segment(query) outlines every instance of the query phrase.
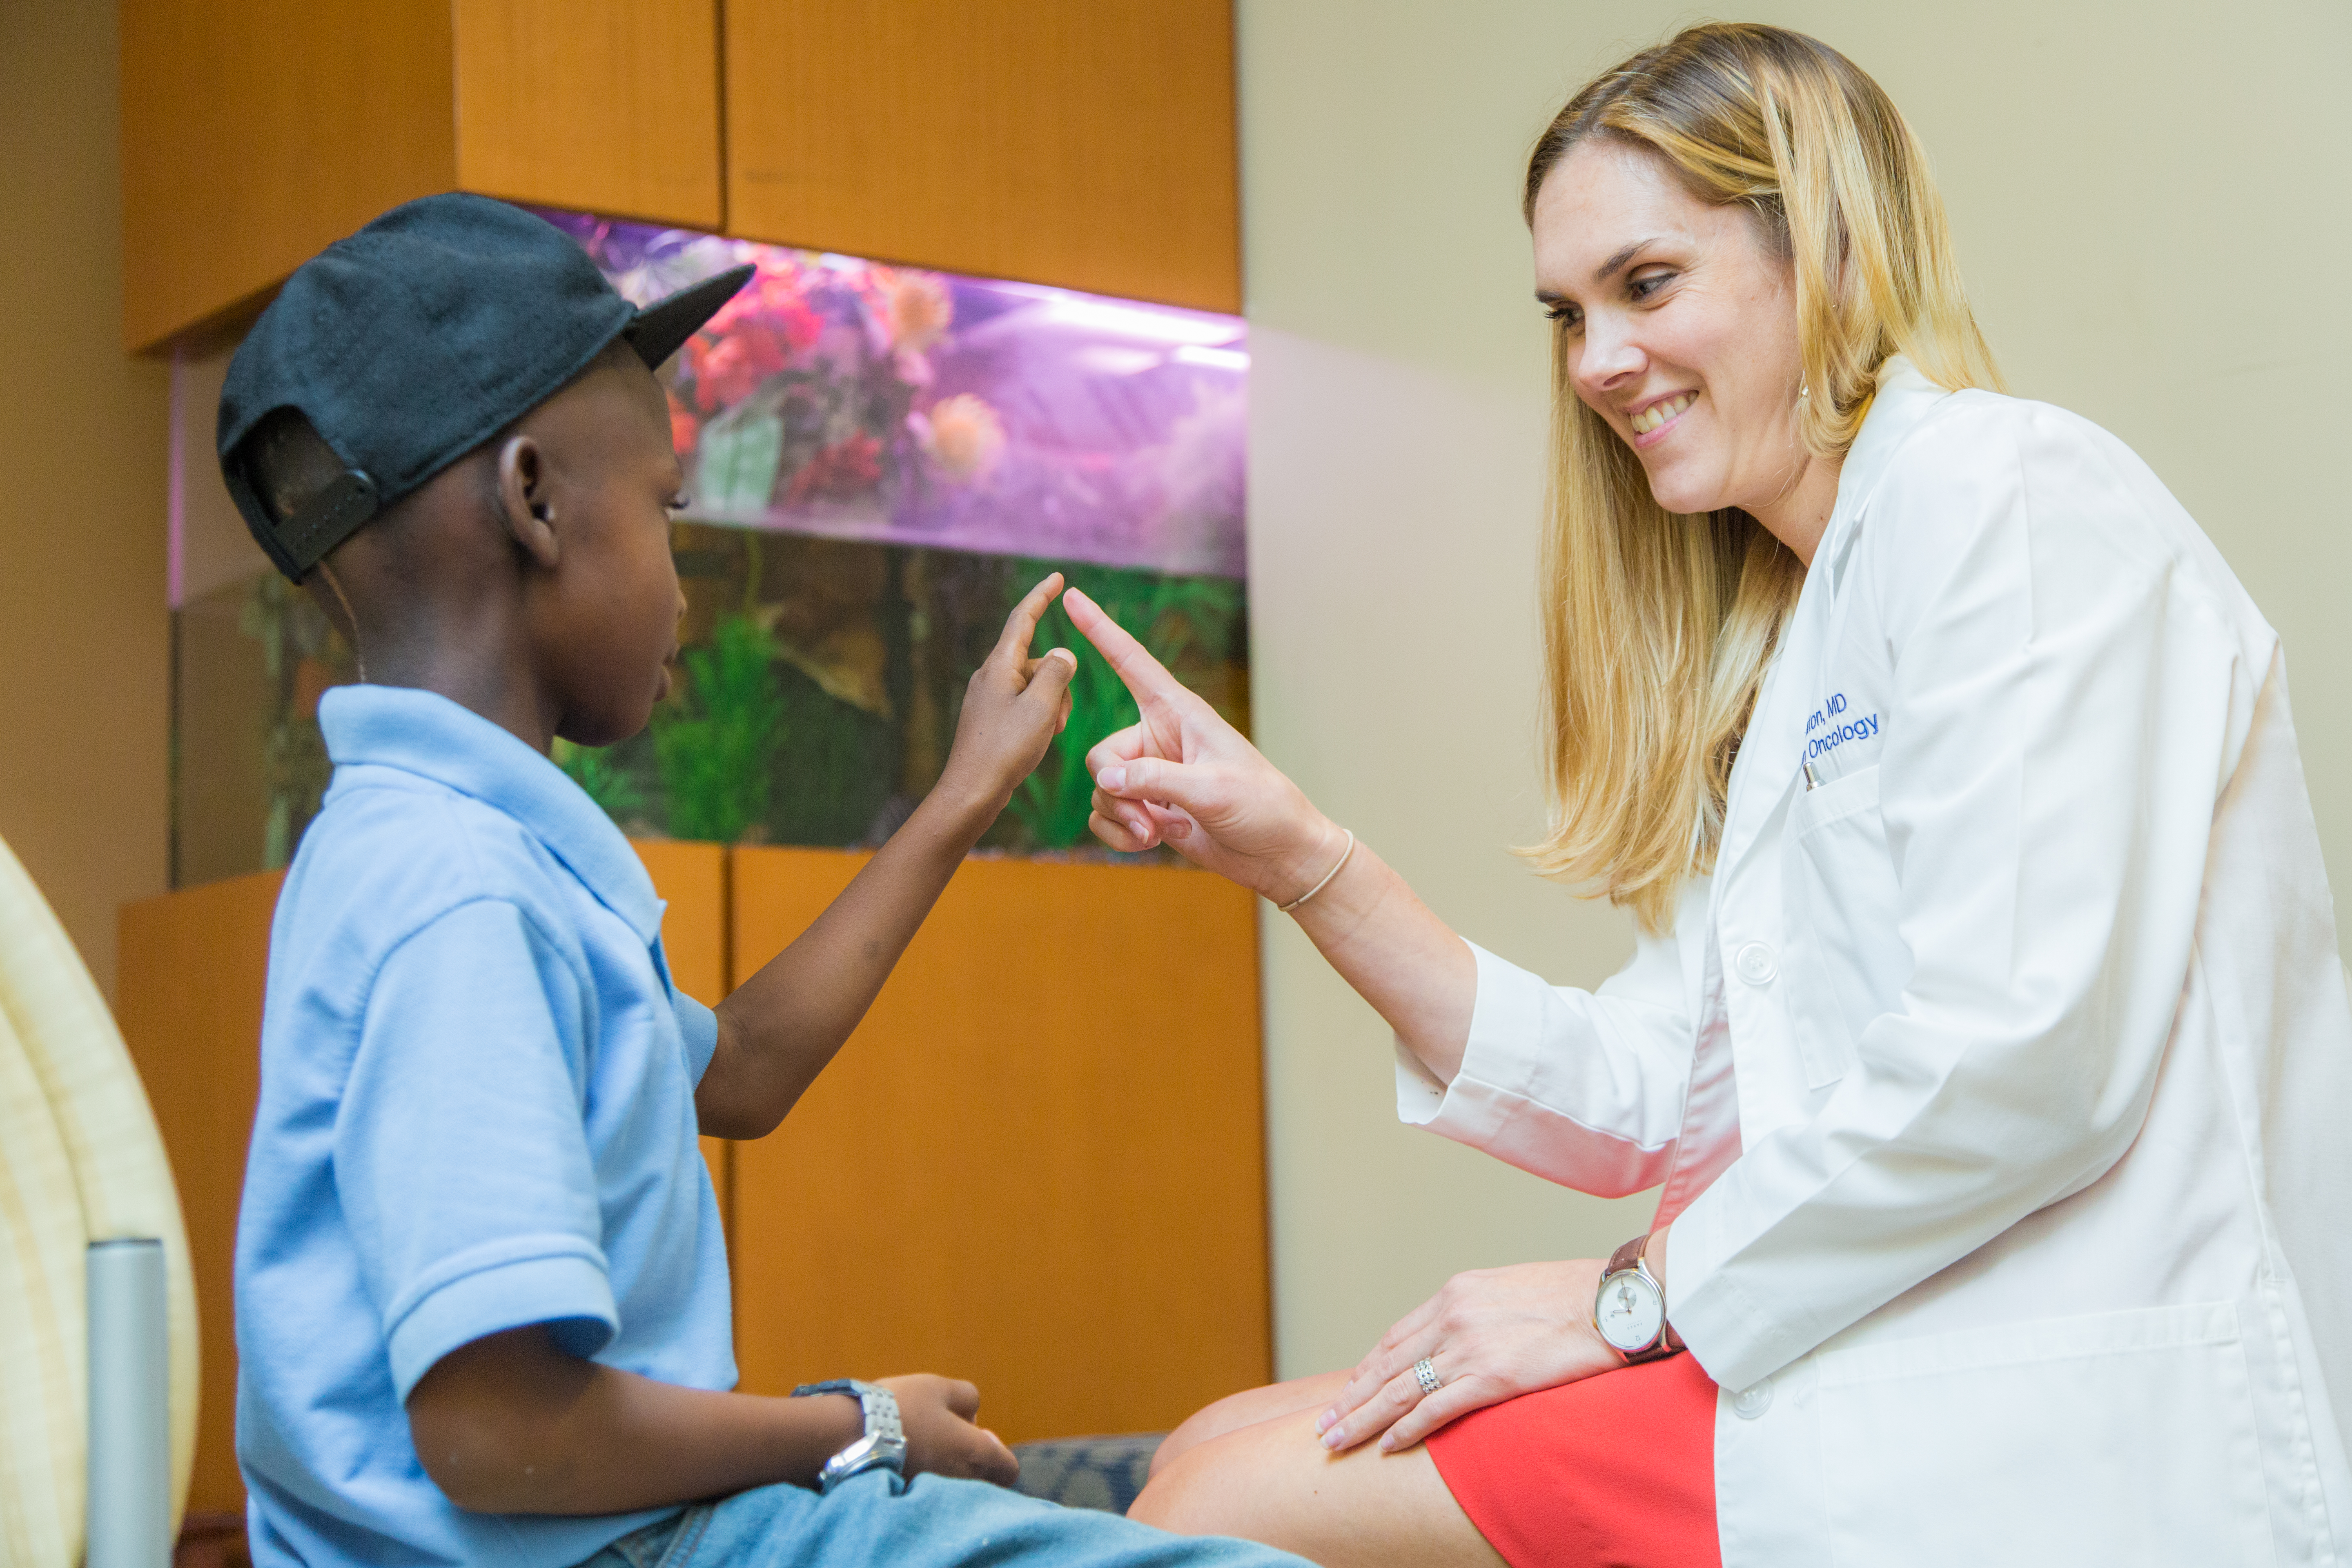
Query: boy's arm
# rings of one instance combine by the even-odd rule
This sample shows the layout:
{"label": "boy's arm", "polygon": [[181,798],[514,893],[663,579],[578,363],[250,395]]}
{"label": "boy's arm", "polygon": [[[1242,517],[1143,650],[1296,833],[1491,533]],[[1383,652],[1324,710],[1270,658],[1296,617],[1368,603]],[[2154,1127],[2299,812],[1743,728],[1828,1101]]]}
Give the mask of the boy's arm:
{"label": "boy's arm", "polygon": [[[426,1473],[457,1507],[478,1512],[568,1515],[612,1513],[686,1502],[779,1482],[811,1485],[824,1464],[864,1430],[858,1402],[845,1395],[777,1398],[679,1387],[572,1356],[543,1325],[513,1330],[473,1342],[440,1360],[416,1383],[406,1406],[412,1437]],[[979,1401],[971,1384],[928,1375],[884,1380],[898,1399],[908,1446],[907,1474],[929,1472],[1008,1483],[1019,1473],[1016,1460],[994,1435],[971,1424]]]}
{"label": "boy's arm", "polygon": [[718,1009],[718,1048],[696,1091],[701,1131],[727,1138],[758,1138],[772,1131],[854,1030],[955,869],[1038,762],[1068,715],[1067,688],[1076,660],[1062,648],[1033,661],[1027,654],[1039,617],[1062,585],[1058,573],[1037,585],[1012,613],[1002,638],[968,686],[951,752],[939,784],[837,900],[800,937],[730,995]]}

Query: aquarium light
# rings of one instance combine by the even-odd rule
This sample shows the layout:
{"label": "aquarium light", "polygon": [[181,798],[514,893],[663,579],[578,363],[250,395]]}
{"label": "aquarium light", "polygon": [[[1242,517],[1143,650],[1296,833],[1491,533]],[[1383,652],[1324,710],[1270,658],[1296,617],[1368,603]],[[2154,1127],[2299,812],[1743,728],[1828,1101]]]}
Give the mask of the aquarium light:
{"label": "aquarium light", "polygon": [[1245,349],[1210,347],[1189,343],[1176,348],[1170,357],[1176,363],[1234,372],[1247,372],[1251,357]]}
{"label": "aquarium light", "polygon": [[1243,328],[1237,321],[1109,302],[1102,300],[1069,295],[1049,298],[1033,319],[1113,336],[1184,345],[1205,346],[1228,343],[1242,334]]}
{"label": "aquarium light", "polygon": [[[1072,356],[1075,362],[1088,369],[1108,375],[1123,376],[1155,368],[1166,362],[1167,357],[1160,350],[1099,345],[1080,350]],[[1175,351],[1179,356],[1189,351],[1188,346]]]}

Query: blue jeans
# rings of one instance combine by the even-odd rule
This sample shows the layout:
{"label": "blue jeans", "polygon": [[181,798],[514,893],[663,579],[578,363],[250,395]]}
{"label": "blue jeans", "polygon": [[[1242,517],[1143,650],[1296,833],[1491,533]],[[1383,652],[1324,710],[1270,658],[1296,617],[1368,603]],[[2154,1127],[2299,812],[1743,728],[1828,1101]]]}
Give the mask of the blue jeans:
{"label": "blue jeans", "polygon": [[851,1478],[827,1495],[788,1484],[768,1486],[696,1506],[621,1538],[580,1568],[948,1568],[971,1563],[1034,1564],[1036,1568],[1305,1568],[1302,1560],[1273,1549],[1235,1540],[1173,1535],[1111,1513],[1060,1507],[984,1483],[924,1475],[907,1484],[887,1470],[874,1470]]}

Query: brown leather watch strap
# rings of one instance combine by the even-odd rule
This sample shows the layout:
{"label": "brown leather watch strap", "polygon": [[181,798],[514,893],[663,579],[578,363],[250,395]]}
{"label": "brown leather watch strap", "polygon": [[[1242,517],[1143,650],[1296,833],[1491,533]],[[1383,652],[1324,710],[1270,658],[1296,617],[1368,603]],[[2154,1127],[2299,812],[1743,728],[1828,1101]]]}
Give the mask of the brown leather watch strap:
{"label": "brown leather watch strap", "polygon": [[[1652,1233],[1645,1232],[1620,1245],[1604,1267],[1603,1278],[1639,1267],[1648,1275],[1645,1264],[1646,1247]],[[1683,1352],[1687,1348],[1675,1331],[1670,1321],[1662,1317],[1660,1338],[1657,1346],[1650,1352],[1643,1352],[1639,1359],[1653,1359],[1660,1355]],[[1662,1309],[1665,1305],[1662,1285],[1660,1292]]]}
{"label": "brown leather watch strap", "polygon": [[[1652,1271],[1652,1279],[1659,1284],[1662,1312],[1662,1320],[1660,1345],[1664,1350],[1679,1353],[1687,1348],[1675,1332],[1669,1318],[1664,1316],[1665,1303],[1663,1281]],[[1645,1233],[1638,1238],[1637,1256],[1642,1259],[1646,1270],[1646,1247],[1654,1233]]]}

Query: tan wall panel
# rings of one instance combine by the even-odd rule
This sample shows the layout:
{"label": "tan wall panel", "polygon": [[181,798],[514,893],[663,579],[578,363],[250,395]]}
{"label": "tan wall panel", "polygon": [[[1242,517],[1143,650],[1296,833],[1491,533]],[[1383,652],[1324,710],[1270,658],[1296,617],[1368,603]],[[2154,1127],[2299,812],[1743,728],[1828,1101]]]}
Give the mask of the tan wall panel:
{"label": "tan wall panel", "polygon": [[0,388],[0,466],[12,479],[0,491],[0,832],[44,892],[103,991],[114,995],[119,906],[167,887],[167,733],[170,683],[164,513],[168,416],[165,366],[125,360],[120,350],[122,246],[117,151],[117,51],[114,7],[81,0],[13,0],[0,6],[0,200],[7,242],[0,247],[0,357],[16,370]]}
{"label": "tan wall panel", "polygon": [[258,1048],[269,927],[283,874],[267,871],[125,905],[121,915],[117,1018],[158,1121],[182,1200],[198,1299],[202,1369],[197,1446],[188,1510],[193,1513],[242,1512],[245,1498],[235,1455],[234,1421],[236,1364],[233,1309],[233,1269],[236,1222],[259,1080]]}
{"label": "tan wall panel", "polygon": [[731,0],[725,10],[730,218],[732,231],[755,237],[1215,310],[1240,309],[1231,9],[1222,0]]}
{"label": "tan wall panel", "polygon": [[722,226],[719,91],[718,8],[715,0],[456,0],[457,183],[465,189],[517,200],[714,229]]}
{"label": "tan wall panel", "polygon": [[[738,1353],[746,1389],[774,1394],[815,1378],[935,1371],[980,1384],[983,1421],[1011,1441],[1084,1432],[1165,1429],[1210,1399],[1265,1380],[1270,1366],[1254,900],[1228,883],[1198,871],[1009,860],[971,860],[960,870],[855,1037],[774,1136],[738,1146]],[[798,935],[865,861],[858,854],[772,848],[735,851],[735,948],[740,976]]]}
{"label": "tan wall panel", "polygon": [[397,202],[451,187],[457,176],[449,0],[125,0],[121,11],[124,266],[123,343],[135,350],[250,308],[305,259]]}

